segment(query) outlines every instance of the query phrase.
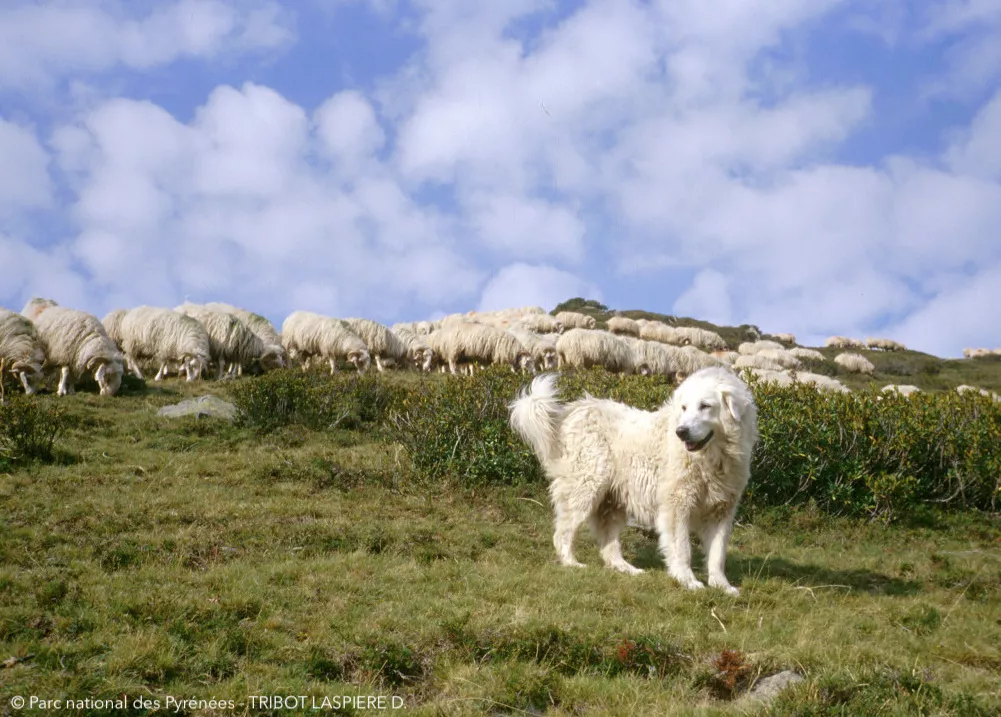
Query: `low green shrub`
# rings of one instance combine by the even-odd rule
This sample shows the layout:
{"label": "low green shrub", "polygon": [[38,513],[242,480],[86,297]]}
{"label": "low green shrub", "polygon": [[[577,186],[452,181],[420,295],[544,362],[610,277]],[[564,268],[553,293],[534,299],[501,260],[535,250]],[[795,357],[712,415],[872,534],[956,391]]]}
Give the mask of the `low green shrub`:
{"label": "low green shrub", "polygon": [[232,384],[229,395],[239,412],[237,421],[239,425],[251,427],[265,433],[293,425],[303,425],[315,431],[334,427],[356,429],[379,424],[383,422],[399,390],[372,374],[343,373],[332,377],[315,372],[275,371]]}
{"label": "low green shrub", "polygon": [[0,470],[34,461],[50,462],[54,460],[54,447],[57,437],[65,429],[64,410],[60,407],[18,394],[7,393],[0,405]]}

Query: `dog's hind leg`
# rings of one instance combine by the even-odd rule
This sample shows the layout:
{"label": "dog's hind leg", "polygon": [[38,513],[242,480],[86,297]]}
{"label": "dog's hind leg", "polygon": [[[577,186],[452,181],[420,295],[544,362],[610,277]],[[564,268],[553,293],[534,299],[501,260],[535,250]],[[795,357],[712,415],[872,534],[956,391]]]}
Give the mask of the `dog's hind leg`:
{"label": "dog's hind leg", "polygon": [[580,526],[587,518],[587,512],[576,510],[569,506],[556,506],[554,543],[560,563],[565,566],[574,567],[585,567],[585,565],[576,560],[573,554],[573,544],[575,536]]}
{"label": "dog's hind leg", "polygon": [[725,575],[726,550],[732,529],[733,515],[735,511],[732,507],[720,520],[707,521],[701,531],[702,542],[705,550],[708,573],[708,584],[722,589],[729,594],[735,596],[739,596],[739,590],[731,585]]}
{"label": "dog's hind leg", "polygon": [[683,586],[689,589],[700,589],[705,587],[704,583],[697,579],[691,568],[690,511],[686,506],[666,505],[661,510],[657,518],[657,527],[659,534],[659,546],[669,573],[673,577]]}
{"label": "dog's hind leg", "polygon": [[627,525],[628,519],[625,510],[615,507],[610,507],[605,504],[588,520],[605,566],[630,575],[641,574],[643,570],[635,567],[626,561],[622,555],[620,537],[621,530]]}

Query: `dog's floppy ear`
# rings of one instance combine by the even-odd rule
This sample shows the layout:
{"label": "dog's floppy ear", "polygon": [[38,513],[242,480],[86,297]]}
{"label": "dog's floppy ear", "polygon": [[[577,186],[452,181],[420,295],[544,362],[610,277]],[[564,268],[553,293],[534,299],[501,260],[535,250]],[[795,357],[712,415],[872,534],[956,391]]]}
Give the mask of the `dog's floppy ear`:
{"label": "dog's floppy ear", "polygon": [[733,393],[733,389],[728,386],[721,386],[719,390],[722,402],[734,420],[739,422],[746,408],[745,401],[741,395]]}

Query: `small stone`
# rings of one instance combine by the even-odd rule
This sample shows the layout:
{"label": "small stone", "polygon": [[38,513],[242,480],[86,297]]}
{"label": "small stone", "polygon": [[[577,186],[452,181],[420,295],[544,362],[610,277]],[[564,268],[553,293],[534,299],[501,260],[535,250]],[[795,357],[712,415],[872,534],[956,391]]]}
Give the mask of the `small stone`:
{"label": "small stone", "polygon": [[759,680],[747,695],[747,699],[752,699],[766,702],[770,702],[783,690],[804,680],[802,676],[792,670],[787,670]]}
{"label": "small stone", "polygon": [[169,418],[174,418],[192,415],[198,417],[209,416],[231,421],[236,419],[237,410],[234,405],[211,395],[205,395],[192,399],[186,400],[174,405],[165,406],[158,410],[157,415]]}

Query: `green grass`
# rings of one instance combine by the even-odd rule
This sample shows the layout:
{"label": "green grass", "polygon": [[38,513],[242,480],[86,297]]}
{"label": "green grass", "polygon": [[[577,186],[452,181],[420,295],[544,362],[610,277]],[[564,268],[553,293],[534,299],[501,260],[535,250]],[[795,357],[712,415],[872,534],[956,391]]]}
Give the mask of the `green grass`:
{"label": "green grass", "polygon": [[[651,535],[628,530],[625,556],[649,572],[632,578],[603,569],[590,537],[582,530],[578,553],[587,570],[560,569],[554,562],[547,496],[537,483],[490,487],[418,480],[359,390],[356,418],[319,430],[299,425],[263,432],[210,419],[169,421],[156,417],[156,408],[202,392],[229,396],[227,384],[170,382],[109,399],[85,392],[71,397],[39,396],[40,405],[65,407],[67,424],[56,443],[56,462],[19,464],[0,471],[0,664],[0,715],[14,695],[67,699],[132,697],[234,700],[238,709],[188,710],[197,714],[244,714],[250,695],[395,695],[405,699],[409,714],[733,714],[733,700],[760,676],[792,668],[808,677],[771,708],[774,714],[999,714],[1001,703],[1001,520],[981,512],[929,513],[894,523],[833,518],[808,507],[744,510],[734,533],[727,573],[743,594],[734,600],[715,590],[687,593],[666,577]],[[382,377],[392,387],[447,378]],[[722,651],[739,650],[736,667],[720,670]]]}

